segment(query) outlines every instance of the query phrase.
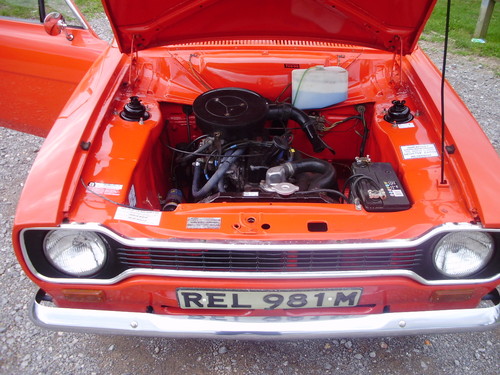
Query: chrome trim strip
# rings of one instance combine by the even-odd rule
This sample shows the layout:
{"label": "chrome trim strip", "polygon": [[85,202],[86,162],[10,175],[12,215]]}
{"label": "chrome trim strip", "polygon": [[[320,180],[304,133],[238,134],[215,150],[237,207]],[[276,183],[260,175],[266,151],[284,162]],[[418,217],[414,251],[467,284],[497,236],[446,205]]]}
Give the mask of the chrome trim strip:
{"label": "chrome trim strip", "polygon": [[134,276],[149,276],[172,277],[237,279],[313,279],[336,278],[387,277],[406,277],[427,286],[442,285],[468,285],[492,282],[500,277],[500,273],[487,279],[426,280],[412,271],[404,270],[349,271],[337,272],[333,271],[311,272],[220,272],[198,271],[156,270],[138,268],[130,269],[111,279],[57,278],[46,277],[38,272],[29,259],[24,241],[24,232],[30,230],[50,230],[59,229],[87,230],[97,232],[110,237],[125,246],[185,249],[242,250],[264,251],[269,250],[305,250],[316,251],[336,249],[350,250],[355,246],[357,250],[362,249],[383,249],[389,247],[409,248],[418,246],[435,236],[444,232],[463,231],[475,231],[500,232],[500,229],[487,230],[479,226],[468,223],[453,224],[449,223],[433,229],[419,237],[414,239],[389,240],[368,242],[346,241],[317,241],[313,242],[271,241],[214,241],[183,239],[166,240],[143,238],[125,238],[99,224],[91,223],[75,224],[63,224],[59,227],[39,227],[22,229],[20,241],[23,255],[29,269],[37,279],[53,283],[61,284],[112,285]]}
{"label": "chrome trim strip", "polygon": [[239,339],[300,339],[309,338],[404,336],[416,334],[431,334],[448,332],[479,331],[494,329],[500,327],[500,305],[484,308],[456,310],[447,310],[340,316],[293,317],[289,320],[285,317],[253,317],[168,315],[114,311],[64,308],[45,306],[40,303],[41,295],[40,291],[30,308],[30,316],[34,323],[44,328],[102,334],[119,334],[156,337]]}
{"label": "chrome trim strip", "polygon": [[72,1],[66,0],[65,1],[65,2],[68,6],[74,15],[78,20],[81,24],[83,29],[86,30],[90,29],[89,28],[89,26],[85,19],[84,19],[80,13],[80,12],[75,6]]}

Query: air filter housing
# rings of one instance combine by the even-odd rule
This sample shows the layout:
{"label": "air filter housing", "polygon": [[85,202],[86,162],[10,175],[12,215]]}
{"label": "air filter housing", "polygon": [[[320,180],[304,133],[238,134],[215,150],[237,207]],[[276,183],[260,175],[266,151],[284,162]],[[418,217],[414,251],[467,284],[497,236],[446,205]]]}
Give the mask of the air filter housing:
{"label": "air filter housing", "polygon": [[193,104],[193,110],[198,127],[206,134],[212,135],[218,132],[222,138],[227,140],[250,139],[262,134],[268,112],[268,103],[266,99],[257,93],[252,91],[240,88],[222,88],[208,91],[202,94],[196,98]]}

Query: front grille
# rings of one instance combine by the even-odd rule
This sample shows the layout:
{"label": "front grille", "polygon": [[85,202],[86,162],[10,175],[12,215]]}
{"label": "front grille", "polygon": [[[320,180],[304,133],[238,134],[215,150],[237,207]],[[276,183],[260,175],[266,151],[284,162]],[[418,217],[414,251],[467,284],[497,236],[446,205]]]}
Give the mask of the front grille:
{"label": "front grille", "polygon": [[136,268],[193,271],[252,272],[303,272],[336,271],[396,270],[414,270],[420,267],[423,261],[423,249],[389,249],[305,251],[244,251],[222,250],[182,250],[151,248],[146,249],[132,248],[117,248],[117,255],[119,262],[125,269]]}

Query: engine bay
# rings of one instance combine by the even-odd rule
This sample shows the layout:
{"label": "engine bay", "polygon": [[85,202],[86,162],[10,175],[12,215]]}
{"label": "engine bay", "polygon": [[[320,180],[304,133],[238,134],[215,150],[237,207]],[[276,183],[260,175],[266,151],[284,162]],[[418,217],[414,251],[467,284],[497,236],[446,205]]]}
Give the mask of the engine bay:
{"label": "engine bay", "polygon": [[[374,169],[370,157],[364,154],[369,131],[365,117],[366,105],[355,105],[356,114],[332,123],[319,113],[308,114],[288,103],[271,103],[256,92],[239,88],[222,88],[205,92],[194,101],[193,106],[182,108],[186,115],[185,126],[188,140],[195,137],[190,143],[177,142],[167,146],[172,152],[172,187],[169,192],[163,210],[172,210],[185,199],[192,202],[208,203],[213,202],[274,202],[347,203],[363,204],[367,210],[399,210],[409,208],[409,202],[390,164],[386,163],[384,170]],[[358,154],[352,158],[356,173],[348,173],[349,167],[344,164],[333,161],[337,153],[322,136],[342,124],[346,124],[341,132],[351,132],[357,136],[358,150],[351,149]],[[392,173],[391,178],[406,203],[399,207],[382,204],[389,195],[383,182],[384,174]],[[189,116],[192,111],[196,123],[192,125]],[[310,154],[326,154],[327,158],[315,157]],[[363,173],[371,167],[374,173]],[[301,151],[305,146],[308,152]]]}
{"label": "engine bay", "polygon": [[[294,89],[287,61],[297,53],[285,52],[286,59],[248,59],[248,51],[242,54],[251,63],[227,65],[227,57],[207,52],[204,58],[185,52],[183,60],[176,56],[174,60],[185,64],[169,75],[189,80],[181,85],[176,80],[169,80],[155,70],[158,60],[145,57],[133,87],[126,81],[118,93],[112,114],[107,120],[82,177],[88,195],[98,198],[103,196],[119,204],[137,208],[175,212],[180,204],[241,203],[307,203],[353,205],[356,209],[371,212],[392,212],[409,210],[419,195],[412,189],[403,147],[415,148],[424,153],[415,163],[415,170],[422,167],[432,172],[439,167],[434,157],[436,131],[427,114],[419,112],[419,98],[399,77],[394,78],[393,60],[387,59],[375,60],[368,54],[365,60],[356,59],[357,53],[346,57],[345,71],[349,73],[349,85],[344,98],[324,107],[324,96],[317,94],[322,104],[314,105],[314,99],[300,109],[296,104],[297,91],[308,89],[301,77]],[[326,59],[313,56],[305,64],[296,64],[293,68],[308,66],[304,71],[317,68],[316,63]],[[338,55],[332,53],[329,60],[338,59]],[[422,193],[429,187],[421,185]]]}

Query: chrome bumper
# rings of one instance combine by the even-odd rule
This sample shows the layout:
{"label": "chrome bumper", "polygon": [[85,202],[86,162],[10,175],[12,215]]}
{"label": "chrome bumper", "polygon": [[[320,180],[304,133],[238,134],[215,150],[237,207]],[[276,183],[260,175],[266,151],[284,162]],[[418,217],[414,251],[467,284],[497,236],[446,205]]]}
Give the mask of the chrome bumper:
{"label": "chrome bumper", "polygon": [[63,308],[42,305],[41,300],[44,294],[41,290],[31,306],[30,315],[35,324],[44,328],[102,334],[114,334],[182,338],[282,339],[388,336],[484,330],[498,328],[500,324],[500,304],[486,308],[392,313],[365,315],[305,317],[258,317],[157,315],[150,313],[142,313]]}

